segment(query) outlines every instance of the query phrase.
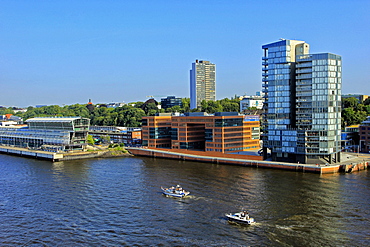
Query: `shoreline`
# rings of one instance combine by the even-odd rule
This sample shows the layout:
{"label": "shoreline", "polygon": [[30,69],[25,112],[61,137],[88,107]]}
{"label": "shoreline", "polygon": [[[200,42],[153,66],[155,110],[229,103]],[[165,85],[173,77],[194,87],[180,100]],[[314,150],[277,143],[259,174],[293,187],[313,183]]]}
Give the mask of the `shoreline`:
{"label": "shoreline", "polygon": [[308,164],[290,163],[271,161],[263,161],[260,156],[255,156],[253,160],[251,156],[245,155],[219,154],[212,153],[210,156],[206,152],[198,151],[192,151],[188,152],[175,150],[138,148],[127,147],[126,149],[135,156],[143,156],[155,158],[175,159],[177,160],[192,161],[208,163],[223,164],[245,166],[259,168],[268,168],[301,172],[306,172],[322,174],[345,173],[349,173],[357,171],[367,170],[369,166],[370,156],[366,157],[366,162],[364,158],[355,158],[349,161],[336,164],[325,165],[319,164]]}
{"label": "shoreline", "polygon": [[122,150],[103,148],[94,148],[94,150],[84,151],[79,151],[60,153],[55,153],[38,150],[32,150],[24,148],[5,146],[0,146],[0,153],[30,158],[49,160],[53,162],[82,159],[95,158],[113,158],[139,156],[144,156],[148,157],[201,162],[208,163],[245,166],[259,168],[265,168],[285,170],[300,172],[307,172],[321,174],[348,173],[366,170],[370,167],[370,155],[362,154],[362,158],[358,157],[352,157],[352,159],[342,163],[325,165],[321,164],[305,164],[269,161],[263,160],[261,156],[235,154],[213,153],[198,151],[162,149],[154,149],[142,148],[126,147]]}
{"label": "shoreline", "polygon": [[38,150],[32,150],[25,148],[14,147],[6,146],[0,146],[0,153],[5,154],[31,158],[49,160],[55,162],[68,160],[72,160],[92,158],[108,158],[119,157],[134,156],[126,150],[126,152],[113,149],[104,149],[88,151],[83,151],[65,152],[55,153]]}

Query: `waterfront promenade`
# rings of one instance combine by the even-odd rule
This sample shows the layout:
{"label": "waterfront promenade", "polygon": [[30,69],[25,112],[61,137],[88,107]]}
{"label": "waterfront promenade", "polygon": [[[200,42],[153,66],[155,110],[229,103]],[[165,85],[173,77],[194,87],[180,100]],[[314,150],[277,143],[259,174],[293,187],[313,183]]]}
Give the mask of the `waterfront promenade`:
{"label": "waterfront promenade", "polygon": [[184,150],[153,149],[128,147],[126,149],[131,154],[115,154],[107,150],[95,151],[74,152],[62,153],[57,153],[6,146],[0,146],[0,153],[42,159],[50,160],[54,162],[57,161],[81,159],[91,158],[112,157],[117,157],[130,155],[181,160],[233,165],[246,166],[260,168],[267,168],[287,170],[299,172],[309,172],[313,173],[326,174],[344,172],[350,172],[366,170],[369,166],[370,160],[370,154],[356,153],[342,153],[342,162],[334,164],[305,164],[271,161],[262,159],[262,156],[254,155],[229,154],[214,152],[208,152]]}
{"label": "waterfront promenade", "polygon": [[118,153],[108,149],[97,150],[93,151],[82,151],[60,152],[50,152],[46,151],[29,149],[25,148],[6,146],[0,146],[0,153],[27,157],[39,159],[43,159],[50,160],[54,162],[67,160],[71,160],[91,158],[110,157],[114,157],[127,156],[127,153]]}
{"label": "waterfront promenade", "polygon": [[344,172],[349,172],[365,170],[368,168],[370,160],[370,155],[366,154],[346,153],[342,153],[344,161],[340,163],[332,164],[305,164],[282,162],[269,161],[267,160],[263,161],[261,156],[228,154],[212,152],[212,154],[199,151],[157,149],[139,148],[128,147],[127,149],[132,155],[160,158],[175,159],[180,160],[204,162],[222,164],[239,165],[260,168],[267,168],[280,169],[301,172],[309,172],[313,173],[326,174]]}

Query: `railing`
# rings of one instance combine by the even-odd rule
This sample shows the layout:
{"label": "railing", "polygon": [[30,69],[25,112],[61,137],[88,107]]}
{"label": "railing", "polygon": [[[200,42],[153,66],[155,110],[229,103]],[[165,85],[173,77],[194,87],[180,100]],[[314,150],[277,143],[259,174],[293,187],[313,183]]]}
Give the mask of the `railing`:
{"label": "railing", "polygon": [[298,73],[312,73],[312,69],[310,68],[308,69],[299,69],[295,72]]}
{"label": "railing", "polygon": [[311,62],[308,62],[304,63],[300,63],[296,65],[296,69],[297,68],[312,67],[312,63]]}
{"label": "railing", "polygon": [[312,75],[310,74],[302,74],[304,75],[300,75],[296,76],[296,79],[299,79],[297,80],[302,79],[308,79],[312,78]]}

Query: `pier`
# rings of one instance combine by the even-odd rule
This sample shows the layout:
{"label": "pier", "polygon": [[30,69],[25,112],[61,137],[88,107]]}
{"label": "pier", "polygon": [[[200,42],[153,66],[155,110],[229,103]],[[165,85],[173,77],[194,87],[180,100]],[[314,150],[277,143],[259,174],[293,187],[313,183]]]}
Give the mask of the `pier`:
{"label": "pier", "polygon": [[267,168],[287,170],[299,172],[306,172],[322,174],[330,174],[344,172],[351,172],[365,170],[369,167],[370,155],[358,157],[354,157],[348,161],[336,164],[305,164],[281,162],[269,161],[263,161],[261,156],[230,154],[211,152],[213,153],[199,151],[177,150],[158,149],[138,148],[128,147],[130,148],[125,148],[132,154],[138,156],[144,156],[158,158],[162,158],[192,161],[222,164],[236,165],[260,168]]}
{"label": "pier", "polygon": [[89,158],[96,158],[104,156],[107,152],[105,151],[88,151],[90,152],[84,151],[62,152],[57,153],[55,152],[50,152],[38,150],[34,150],[25,148],[12,147],[8,146],[0,146],[0,153],[12,155],[21,156],[32,158],[39,159],[49,160],[53,162],[68,160],[84,159]]}

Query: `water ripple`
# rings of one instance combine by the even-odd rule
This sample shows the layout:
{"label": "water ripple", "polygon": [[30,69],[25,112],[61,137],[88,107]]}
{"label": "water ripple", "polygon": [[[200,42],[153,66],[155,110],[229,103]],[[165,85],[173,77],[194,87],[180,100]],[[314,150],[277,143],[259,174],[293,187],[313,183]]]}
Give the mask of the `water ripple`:
{"label": "water ripple", "polygon": [[[370,194],[368,188],[370,184],[369,173],[324,176],[273,170],[158,159],[138,158],[124,158],[58,162],[54,163],[11,156],[0,155],[0,189],[0,246],[303,246],[324,246],[343,245],[363,246],[370,245],[368,209]],[[228,223],[223,214],[247,208],[258,223],[252,226],[246,226]],[[163,196],[159,187],[180,184],[192,194],[186,198],[172,198]]]}

